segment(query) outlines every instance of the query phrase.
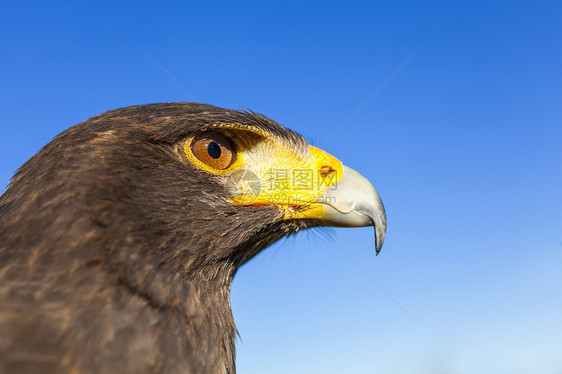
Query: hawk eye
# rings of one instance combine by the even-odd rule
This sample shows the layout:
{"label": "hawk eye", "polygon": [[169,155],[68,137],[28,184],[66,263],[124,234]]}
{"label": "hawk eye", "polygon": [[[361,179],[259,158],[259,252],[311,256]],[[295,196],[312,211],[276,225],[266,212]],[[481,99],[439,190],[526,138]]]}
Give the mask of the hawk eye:
{"label": "hawk eye", "polygon": [[207,132],[197,136],[192,140],[191,149],[197,159],[210,167],[221,170],[227,169],[234,162],[235,156],[230,142],[223,134],[216,132]]}

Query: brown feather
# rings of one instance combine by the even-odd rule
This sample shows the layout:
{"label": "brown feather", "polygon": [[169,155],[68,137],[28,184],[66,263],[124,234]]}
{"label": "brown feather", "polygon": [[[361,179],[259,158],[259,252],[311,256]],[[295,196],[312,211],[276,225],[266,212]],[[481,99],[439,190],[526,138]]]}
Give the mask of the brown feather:
{"label": "brown feather", "polygon": [[229,303],[230,283],[240,266],[276,240],[317,224],[312,221],[281,221],[281,213],[273,207],[236,206],[227,202],[223,183],[192,165],[177,150],[189,135],[212,123],[235,123],[257,127],[286,140],[298,150],[307,146],[304,139],[263,116],[250,112],[239,112],[196,103],[166,103],[123,108],[98,115],[60,134],[18,170],[0,201],[0,373],[235,373],[235,327]]}

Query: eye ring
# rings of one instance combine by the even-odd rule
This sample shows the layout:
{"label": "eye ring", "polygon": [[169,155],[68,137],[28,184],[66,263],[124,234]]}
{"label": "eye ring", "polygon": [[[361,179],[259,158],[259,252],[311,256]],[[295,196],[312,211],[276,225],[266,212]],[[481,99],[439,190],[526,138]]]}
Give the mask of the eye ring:
{"label": "eye ring", "polygon": [[231,166],[237,158],[233,148],[232,144],[228,138],[218,131],[209,131],[196,136],[191,142],[191,150],[193,154],[199,161],[212,168],[220,170],[224,170]]}

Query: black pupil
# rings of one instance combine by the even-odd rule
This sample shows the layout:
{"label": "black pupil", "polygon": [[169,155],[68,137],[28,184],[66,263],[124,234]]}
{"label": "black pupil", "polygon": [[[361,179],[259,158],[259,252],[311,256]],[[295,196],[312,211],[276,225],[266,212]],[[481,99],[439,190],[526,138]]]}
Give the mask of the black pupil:
{"label": "black pupil", "polygon": [[208,154],[214,159],[218,159],[221,155],[221,149],[218,143],[213,141],[208,146]]}

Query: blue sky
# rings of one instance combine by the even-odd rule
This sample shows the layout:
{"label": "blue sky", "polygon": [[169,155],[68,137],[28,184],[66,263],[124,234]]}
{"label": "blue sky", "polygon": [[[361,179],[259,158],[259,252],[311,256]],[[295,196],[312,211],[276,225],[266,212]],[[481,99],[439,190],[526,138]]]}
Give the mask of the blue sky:
{"label": "blue sky", "polygon": [[[240,269],[232,288],[232,307],[241,336],[238,346],[238,368],[240,373],[561,373],[562,365],[562,3],[558,1],[470,1],[269,2],[29,2],[5,2],[0,18],[0,103],[0,183],[2,191],[15,170],[59,132],[100,112],[128,105],[173,101],[198,101],[230,108],[248,108],[265,114],[301,134],[371,180],[383,198],[388,214],[388,237],[379,257],[375,257],[372,229],[334,229],[331,234],[362,267],[416,320],[411,319],[330,237],[313,231],[281,241]],[[189,93],[184,92],[152,59],[156,59]],[[344,122],[345,127],[324,144]]]}

